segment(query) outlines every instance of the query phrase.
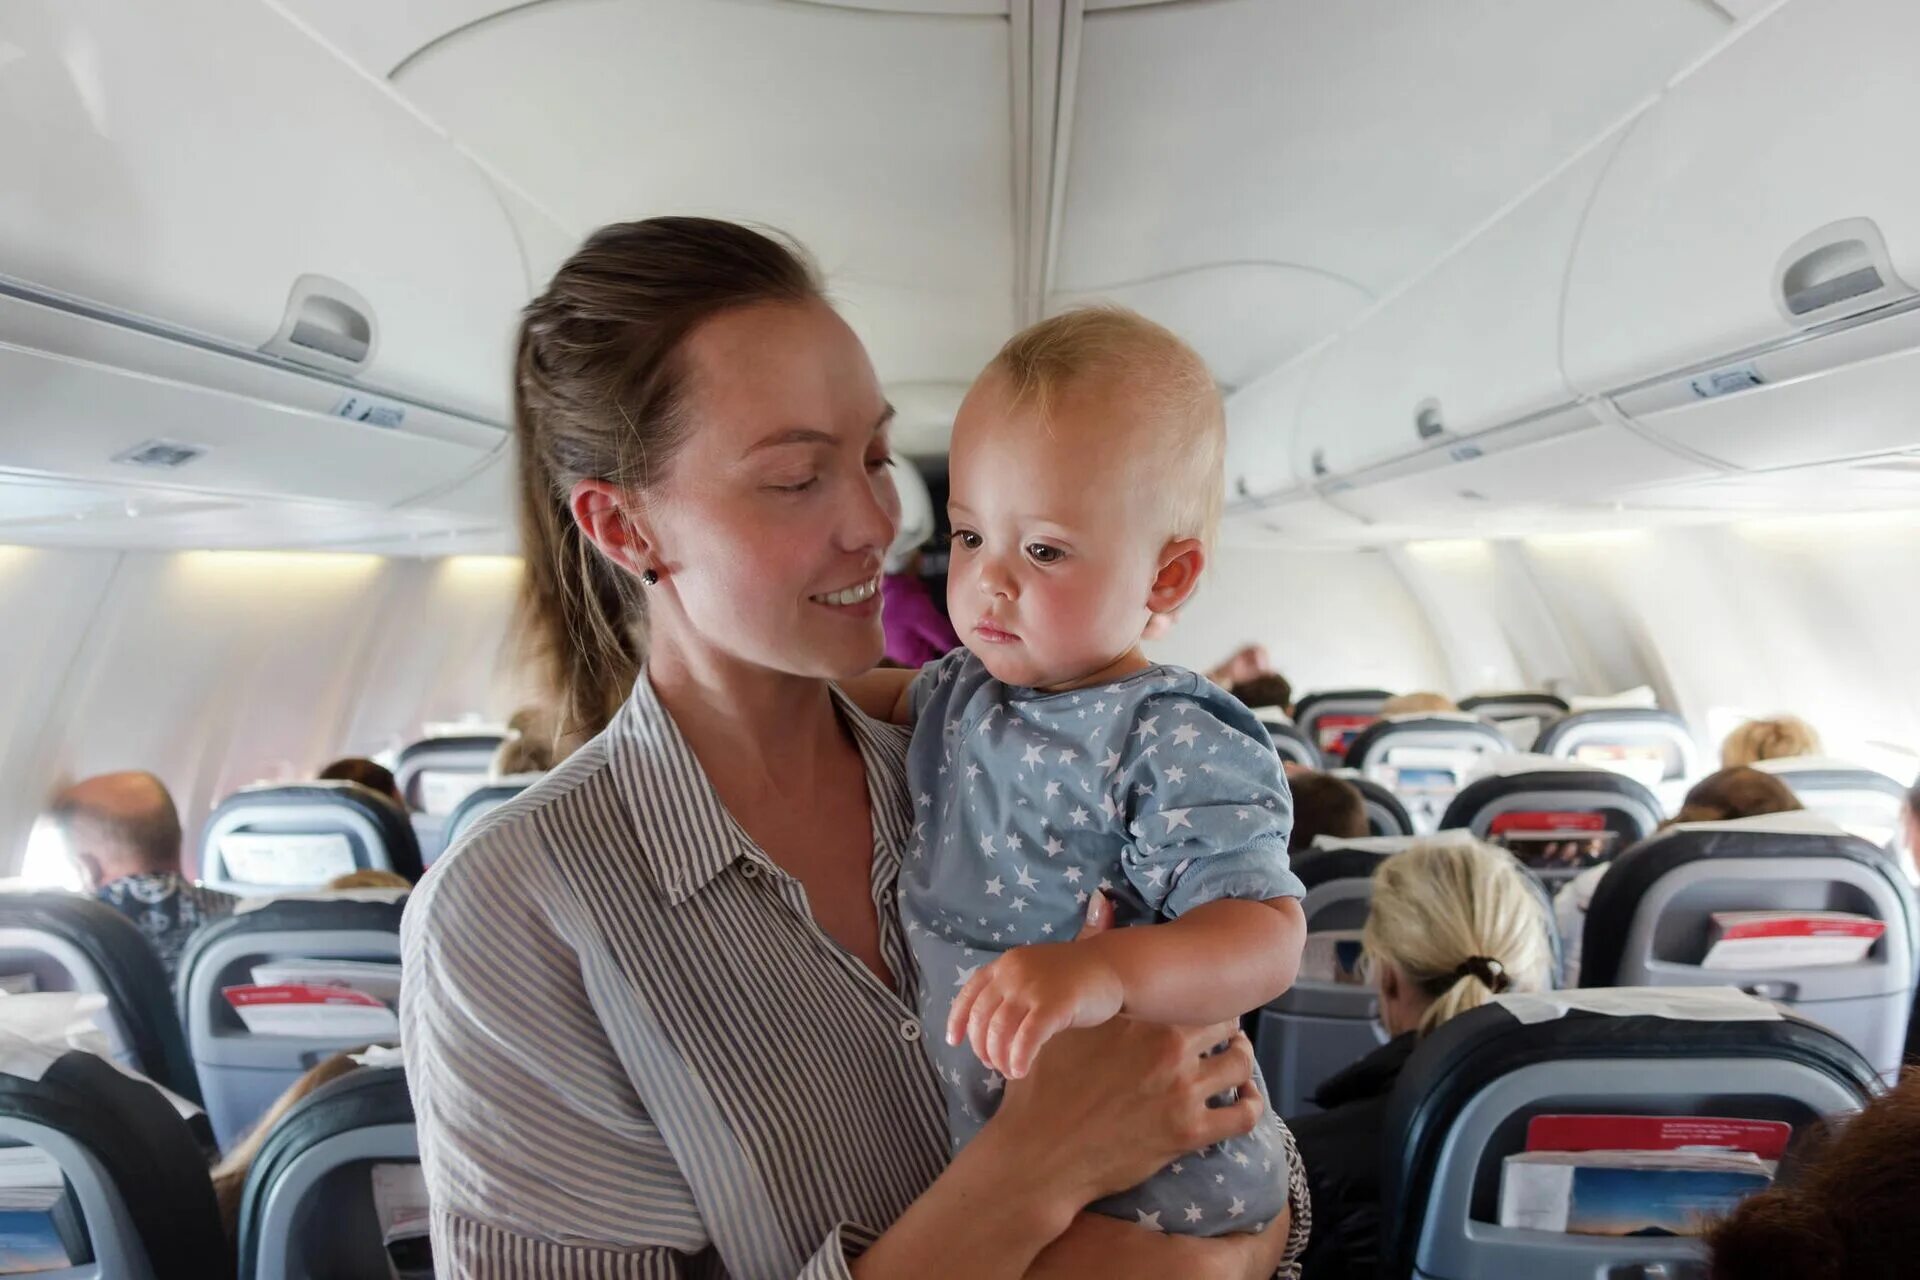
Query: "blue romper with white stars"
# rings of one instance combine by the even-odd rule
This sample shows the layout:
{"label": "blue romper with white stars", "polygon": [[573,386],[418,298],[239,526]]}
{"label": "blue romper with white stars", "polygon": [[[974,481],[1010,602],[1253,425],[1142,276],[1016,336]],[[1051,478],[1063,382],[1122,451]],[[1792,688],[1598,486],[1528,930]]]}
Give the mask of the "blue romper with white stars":
{"label": "blue romper with white stars", "polygon": [[[1105,686],[1054,694],[1002,684],[964,647],[923,669],[910,690],[915,726],[907,762],[918,822],[898,880],[902,918],[918,963],[920,1020],[945,1094],[956,1151],[993,1115],[1004,1081],[979,1061],[968,1043],[948,1047],[944,1031],[952,1002],[972,972],[1014,946],[1075,938],[1093,891],[1113,899],[1117,925],[1166,921],[1215,899],[1303,896],[1286,854],[1292,808],[1283,770],[1264,729],[1243,705],[1196,673],[1160,665]],[[1206,1236],[1261,1229],[1286,1206],[1293,1169],[1290,1137],[1270,1110],[1254,1132],[1176,1161],[1142,1185],[1091,1205],[1103,1213],[1169,1231]]]}

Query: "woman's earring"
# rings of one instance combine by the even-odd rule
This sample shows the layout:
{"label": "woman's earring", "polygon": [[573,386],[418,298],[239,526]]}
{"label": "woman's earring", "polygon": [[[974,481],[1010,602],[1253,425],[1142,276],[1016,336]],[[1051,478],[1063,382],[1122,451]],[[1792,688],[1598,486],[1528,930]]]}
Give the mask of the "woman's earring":
{"label": "woman's earring", "polygon": [[647,569],[641,575],[641,580],[644,586],[651,587],[658,584],[659,578],[658,573],[652,569]]}

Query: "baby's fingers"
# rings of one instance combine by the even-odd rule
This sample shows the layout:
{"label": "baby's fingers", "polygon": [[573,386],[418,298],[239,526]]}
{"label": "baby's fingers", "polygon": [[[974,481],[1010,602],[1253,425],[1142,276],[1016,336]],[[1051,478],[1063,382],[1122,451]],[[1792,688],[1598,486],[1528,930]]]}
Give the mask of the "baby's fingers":
{"label": "baby's fingers", "polygon": [[969,1015],[967,1037],[975,1055],[982,1063],[990,1064],[988,1033],[991,1022],[1004,1001],[1004,996],[997,986],[988,984],[977,999]]}
{"label": "baby's fingers", "polygon": [[1030,1070],[1034,1059],[1046,1042],[1065,1027],[1067,1019],[1056,1013],[1048,1013],[1037,1010],[1028,1014],[1013,1037],[1008,1053],[1008,1069],[1005,1073],[1010,1079],[1024,1078]]}
{"label": "baby's fingers", "polygon": [[982,1057],[983,1062],[1002,1075],[1010,1077],[1013,1073],[1009,1069],[1009,1048],[1015,1032],[1029,1015],[1029,1007],[1021,1000],[1008,1000],[1002,1002],[995,1011],[987,1035],[988,1053]]}
{"label": "baby's fingers", "polygon": [[983,967],[969,977],[951,1006],[946,1031],[946,1038],[949,1045],[959,1045],[965,1036],[971,1011],[989,982],[989,970]]}

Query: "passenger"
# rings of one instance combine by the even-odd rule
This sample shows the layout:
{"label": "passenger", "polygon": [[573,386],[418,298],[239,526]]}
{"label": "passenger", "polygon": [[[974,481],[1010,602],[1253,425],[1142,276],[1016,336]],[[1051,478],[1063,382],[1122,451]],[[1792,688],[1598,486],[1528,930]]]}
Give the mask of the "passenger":
{"label": "passenger", "polygon": [[[950,1129],[962,1149],[1053,1034],[1128,1013],[1163,1023],[1201,1023],[1262,1007],[1292,986],[1305,936],[1302,888],[1285,855],[1292,808],[1277,759],[1248,708],[1194,672],[1149,661],[1140,640],[1148,613],[1178,606],[1199,582],[1218,520],[1225,415],[1203,360],[1169,331],[1126,309],[1103,307],[1071,310],[1015,334],[974,383],[953,423],[949,507],[954,536],[947,599],[967,644],[911,678],[875,672],[847,690],[872,713],[915,726],[907,760],[926,852],[911,856],[901,878],[900,905],[920,971],[960,977],[922,990],[919,1013],[937,1071],[946,1074]],[[1269,1116],[1251,1136],[1231,1140],[1094,1205],[1102,1212],[1202,1237],[1260,1227],[1285,1212],[1298,1169],[1284,1128]],[[1134,927],[1088,941],[1064,940],[1095,886],[1111,889]]]}
{"label": "passenger", "polygon": [[1379,996],[1380,1019],[1392,1040],[1322,1085],[1312,1098],[1322,1113],[1289,1119],[1306,1165],[1313,1204],[1313,1228],[1302,1271],[1311,1280],[1372,1280],[1378,1263],[1385,1112],[1393,1085],[1421,1039],[1456,1016],[1482,1005],[1498,992],[1546,990],[1550,985],[1552,954],[1543,909],[1522,868],[1510,854],[1473,840],[1424,840],[1381,864],[1375,876],[1369,917],[1363,931],[1363,951]]}
{"label": "passenger", "polygon": [[[1805,807],[1779,777],[1745,766],[1725,768],[1699,781],[1687,792],[1680,810],[1660,826],[1662,830],[1680,824],[1727,821],[1800,810]],[[1562,886],[1554,896],[1554,912],[1562,943],[1563,965],[1562,986],[1578,987],[1585,919],[1598,886],[1607,869],[1605,864],[1585,869]]]}
{"label": "passenger", "polygon": [[1902,812],[1904,844],[1911,866],[1908,878],[1920,880],[1920,784],[1908,790]]}
{"label": "passenger", "polygon": [[1293,713],[1292,687],[1285,677],[1275,672],[1267,672],[1233,684],[1228,691],[1249,708],[1257,711],[1270,708],[1290,718]]}
{"label": "passenger", "polygon": [[388,769],[371,760],[358,757],[348,757],[334,761],[319,772],[318,779],[324,781],[343,781],[356,783],[392,800],[404,810],[408,807],[393,774]]}
{"label": "passenger", "polygon": [[490,775],[494,780],[551,771],[558,762],[556,735],[552,717],[540,708],[529,706],[519,709],[509,721],[501,743],[491,763]]}
{"label": "passenger", "polygon": [[886,656],[903,669],[916,669],[943,656],[961,644],[946,613],[941,609],[920,572],[921,554],[916,550],[889,563],[882,582],[883,622],[886,635]]}
{"label": "passenger", "polygon": [[[856,1254],[863,1280],[932,1275],[1272,1275],[1286,1250],[1286,1215],[1261,1235],[1197,1241],[1080,1211],[1193,1150],[1253,1129],[1258,1098],[1210,1108],[1208,1098],[1253,1080],[1249,1046],[1207,1056],[1232,1027],[1175,1028],[1123,1019],[1056,1037],[1027,1079],[1010,1083],[996,1119],[952,1161],[945,1115],[911,1002],[911,961],[893,904],[915,817],[904,779],[904,736],[866,720],[829,683],[869,669],[882,652],[877,583],[897,519],[886,438],[890,413],[864,350],[793,250],[757,232],[708,219],[662,218],[599,230],[528,307],[518,344],[516,399],[526,625],[546,663],[563,734],[604,731],[451,853],[412,895],[404,927],[403,1033],[441,1277],[715,1273],[846,1278]],[[1092,896],[1089,921],[1104,924],[1106,899]]]}
{"label": "passenger", "polygon": [[182,827],[173,799],[160,779],[146,772],[122,772],[93,777],[67,788],[56,797],[47,814],[58,827],[87,891],[131,920],[154,948],[172,984],[182,953],[195,930],[232,912],[236,897],[192,883],[182,875]]}
{"label": "passenger", "polygon": [[1801,1280],[1903,1280],[1914,1275],[1920,1243],[1913,1207],[1920,1202],[1920,1072],[1909,1071],[1897,1086],[1868,1103],[1858,1114],[1816,1130],[1811,1145],[1791,1154],[1775,1185],[1743,1201],[1734,1212],[1709,1230],[1710,1280],[1768,1280],[1789,1276]]}
{"label": "passenger", "polygon": [[1326,773],[1303,771],[1288,773],[1294,804],[1294,821],[1289,844],[1290,853],[1296,855],[1312,848],[1316,839],[1322,835],[1338,839],[1355,839],[1368,835],[1370,828],[1364,797],[1349,781]]}
{"label": "passenger", "polygon": [[[1217,665],[1203,672],[1207,679],[1229,692],[1235,691],[1237,685],[1264,675],[1273,674],[1273,664],[1266,648],[1258,643],[1249,643],[1236,650]],[[1180,610],[1157,611],[1150,616],[1143,630],[1142,641],[1150,644],[1165,638],[1175,628]]]}
{"label": "passenger", "polygon": [[1390,697],[1381,705],[1380,716],[1385,717],[1416,714],[1453,713],[1459,711],[1456,703],[1445,695],[1435,692],[1414,692]]}
{"label": "passenger", "polygon": [[283,1092],[232,1149],[212,1168],[211,1177],[223,1225],[229,1241],[237,1241],[239,1212],[248,1175],[267,1138],[292,1107],[324,1085],[357,1069],[354,1057],[366,1052],[370,1046],[361,1046],[328,1056],[308,1070]]}
{"label": "passenger", "polygon": [[391,889],[410,890],[413,886],[406,878],[390,870],[369,868],[363,868],[336,876],[326,882],[324,889],[328,892],[362,889]]}
{"label": "passenger", "polygon": [[1751,765],[1759,761],[1802,756],[1819,756],[1822,751],[1821,739],[1812,726],[1797,716],[1782,715],[1747,721],[1731,732],[1723,742],[1721,754],[1723,769]]}

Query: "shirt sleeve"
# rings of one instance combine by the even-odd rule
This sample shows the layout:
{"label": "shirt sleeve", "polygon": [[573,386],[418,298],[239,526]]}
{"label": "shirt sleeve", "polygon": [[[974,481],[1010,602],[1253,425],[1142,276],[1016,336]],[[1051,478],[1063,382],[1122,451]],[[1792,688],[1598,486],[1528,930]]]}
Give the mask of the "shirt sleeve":
{"label": "shirt sleeve", "polygon": [[909,686],[909,712],[911,720],[917,724],[938,690],[956,680],[960,675],[964,664],[971,655],[964,647],[959,647],[924,665]]}
{"label": "shirt sleeve", "polygon": [[1218,898],[1261,899],[1304,896],[1304,887],[1291,870],[1287,847],[1292,821],[1291,799],[1279,759],[1258,720],[1201,696],[1172,692],[1148,696],[1136,709],[1121,763],[1128,790],[1124,809],[1130,841],[1121,858],[1125,875],[1150,908],[1170,919]]}

